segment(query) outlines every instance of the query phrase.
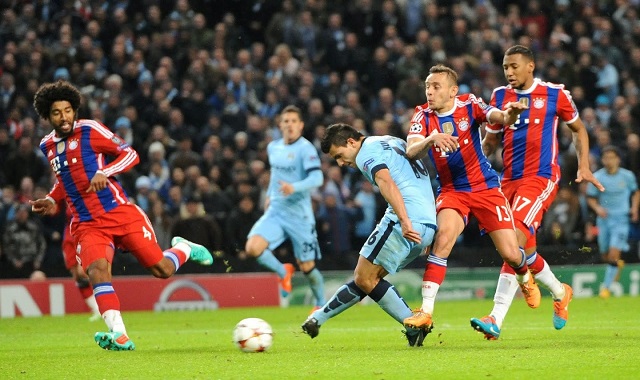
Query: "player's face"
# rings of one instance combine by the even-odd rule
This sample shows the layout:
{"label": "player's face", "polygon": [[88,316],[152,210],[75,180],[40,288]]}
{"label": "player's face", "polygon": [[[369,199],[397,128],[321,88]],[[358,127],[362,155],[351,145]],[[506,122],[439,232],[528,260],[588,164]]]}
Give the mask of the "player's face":
{"label": "player's face", "polygon": [[54,129],[57,137],[63,138],[68,136],[72,133],[76,114],[69,101],[64,100],[62,101],[57,101],[52,103],[49,116],[49,121]]}
{"label": "player's face", "polygon": [[533,83],[533,74],[535,66],[534,62],[530,60],[521,54],[513,54],[509,55],[505,55],[503,59],[503,67],[505,78],[512,87],[516,89],[528,89]]}
{"label": "player's face", "polygon": [[425,92],[429,108],[434,111],[440,113],[448,111],[453,108],[454,100],[458,90],[458,86],[454,84],[446,73],[435,73],[428,76],[425,82]]}
{"label": "player's face", "polygon": [[297,140],[301,136],[304,127],[304,123],[296,112],[286,112],[280,116],[280,122],[279,126],[284,140],[287,144],[291,143]]}
{"label": "player's face", "polygon": [[340,167],[349,166],[357,169],[356,161],[356,157],[359,150],[356,140],[349,138],[347,142],[346,146],[337,146],[333,143],[329,151],[329,155],[334,158]]}
{"label": "player's face", "polygon": [[620,157],[614,152],[608,151],[603,154],[601,159],[602,161],[603,167],[609,172],[614,172],[619,168],[620,164]]}

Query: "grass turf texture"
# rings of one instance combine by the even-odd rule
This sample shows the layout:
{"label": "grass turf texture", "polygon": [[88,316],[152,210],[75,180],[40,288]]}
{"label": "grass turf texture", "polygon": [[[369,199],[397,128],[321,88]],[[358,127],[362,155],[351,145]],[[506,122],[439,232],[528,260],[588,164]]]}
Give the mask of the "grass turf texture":
{"label": "grass turf texture", "polygon": [[[418,378],[451,379],[570,379],[637,378],[640,368],[639,320],[640,302],[638,298],[626,297],[603,300],[598,298],[576,299],[570,304],[570,319],[564,330],[556,331],[552,325],[552,302],[547,296],[538,309],[530,310],[521,299],[515,300],[498,341],[486,341],[469,326],[469,318],[484,316],[492,307],[491,301],[449,301],[436,304],[435,329],[426,339],[424,348],[407,347],[400,326],[375,305],[357,305],[322,326],[318,337],[313,340],[301,332],[300,326],[309,311],[309,307],[236,309],[187,312],[124,312],[124,319],[136,347],[133,352],[111,352],[100,349],[93,340],[93,332],[105,330],[103,322],[88,322],[87,315],[73,315],[62,317],[20,318],[0,321],[0,379],[188,379],[395,379]],[[247,317],[258,317],[270,322],[275,332],[274,345],[266,353],[242,353],[230,340],[236,322]]]}

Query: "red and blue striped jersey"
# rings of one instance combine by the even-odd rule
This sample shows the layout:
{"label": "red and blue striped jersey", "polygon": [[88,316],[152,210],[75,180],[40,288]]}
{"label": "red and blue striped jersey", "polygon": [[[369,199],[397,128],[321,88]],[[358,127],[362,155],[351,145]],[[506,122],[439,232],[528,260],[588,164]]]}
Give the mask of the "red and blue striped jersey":
{"label": "red and blue striped jersey", "polygon": [[408,138],[419,137],[425,138],[429,135],[435,133],[446,133],[458,137],[459,149],[454,152],[446,153],[433,145],[428,153],[435,165],[440,185],[440,190],[470,192],[479,191],[500,186],[499,177],[482,151],[480,127],[482,123],[486,122],[489,114],[497,109],[471,94],[464,94],[456,97],[454,108],[445,113],[439,114],[429,109],[427,103],[416,107],[411,122]]}
{"label": "red and blue striped jersey", "polygon": [[529,108],[520,114],[515,124],[509,126],[497,125],[486,125],[487,133],[498,133],[503,132],[503,155],[504,169],[502,175],[503,181],[515,180],[525,177],[538,176],[549,179],[555,182],[560,179],[560,169],[558,163],[558,141],[557,137],[558,117],[568,124],[575,122],[579,117],[579,113],[568,91],[561,85],[541,81],[537,77],[531,88],[524,90],[517,90],[507,86],[496,88],[493,93],[490,104],[500,109],[509,102],[514,101],[524,102]]}
{"label": "red and blue striped jersey", "polygon": [[[139,157],[136,151],[102,124],[93,120],[81,119],[76,121],[71,135],[63,139],[56,137],[54,131],[45,136],[40,143],[40,148],[49,162],[56,176],[57,180],[48,196],[58,203],[65,199],[71,210],[74,222],[79,222],[92,220],[120,205],[129,203],[128,197],[115,175],[127,171],[139,162]],[[109,185],[104,189],[97,192],[87,192],[91,180],[99,169],[108,177]],[[106,157],[113,158],[109,163]]]}

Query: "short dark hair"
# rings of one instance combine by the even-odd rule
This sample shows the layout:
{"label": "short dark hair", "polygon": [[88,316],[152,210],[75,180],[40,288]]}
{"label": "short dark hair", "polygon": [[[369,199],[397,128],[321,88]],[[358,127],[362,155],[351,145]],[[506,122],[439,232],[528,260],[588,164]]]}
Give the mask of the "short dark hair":
{"label": "short dark hair", "polygon": [[534,61],[534,55],[532,51],[532,50],[525,46],[521,45],[515,45],[513,46],[512,46],[506,50],[504,55],[507,56],[511,55],[520,54],[526,58],[531,61]]}
{"label": "short dark hair", "polygon": [[429,69],[429,74],[432,74],[445,73],[453,82],[456,86],[458,83],[458,75],[455,70],[447,66],[440,64],[433,66]]}
{"label": "short dark hair", "polygon": [[297,113],[300,119],[303,117],[302,112],[297,106],[292,105],[288,105],[282,110],[280,114],[291,113]]}
{"label": "short dark hair", "polygon": [[324,154],[328,153],[332,145],[339,146],[346,146],[348,138],[352,138],[359,141],[363,134],[358,131],[350,125],[342,123],[337,123],[329,126],[325,131],[325,133],[321,141],[321,149]]}
{"label": "short dark hair", "polygon": [[601,156],[605,154],[606,153],[611,152],[615,153],[620,159],[621,155],[620,151],[617,146],[611,145],[606,145],[608,146],[604,146],[601,150]]}
{"label": "short dark hair", "polygon": [[68,101],[76,112],[79,108],[81,103],[81,95],[79,90],[69,82],[61,80],[51,83],[45,83],[39,87],[35,94],[33,104],[36,111],[41,118],[48,120],[52,104],[57,101]]}

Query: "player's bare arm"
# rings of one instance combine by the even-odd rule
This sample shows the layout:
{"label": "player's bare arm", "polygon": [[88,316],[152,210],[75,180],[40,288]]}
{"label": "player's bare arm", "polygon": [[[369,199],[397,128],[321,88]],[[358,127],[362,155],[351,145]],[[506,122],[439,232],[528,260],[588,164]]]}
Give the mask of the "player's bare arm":
{"label": "player's bare arm", "polygon": [[482,141],[482,148],[483,152],[487,157],[493,154],[498,148],[501,142],[501,138],[500,133],[496,133],[486,132],[486,133]]}
{"label": "player's bare arm", "polygon": [[608,213],[607,212],[606,208],[602,207],[599,203],[598,199],[594,197],[587,197],[587,203],[590,208],[595,212],[598,217],[602,218],[606,218]]}
{"label": "player's bare arm", "polygon": [[408,216],[402,196],[396,184],[393,180],[388,169],[382,169],[375,173],[375,180],[380,190],[380,192],[387,202],[390,204],[399,220],[402,228],[403,236],[410,241],[417,243],[421,243],[421,237],[419,233],[413,229],[412,223]]}
{"label": "player's bare arm", "polygon": [[600,191],[604,191],[605,189],[603,185],[595,178],[589,166],[589,138],[585,127],[581,119],[579,118],[572,123],[566,125],[572,130],[572,137],[574,146],[577,153],[578,165],[578,169],[575,182],[580,183],[584,180],[591,183]]}
{"label": "player's bare arm", "polygon": [[493,124],[512,125],[518,120],[518,116],[525,110],[529,107],[519,102],[508,102],[505,106],[505,110],[491,112],[488,116],[489,122]]}
{"label": "player's bare arm", "polygon": [[418,138],[409,138],[407,145],[407,157],[412,160],[421,159],[425,157],[432,146],[434,146],[446,152],[453,152],[459,148],[458,137],[443,133],[433,133],[424,139]]}

